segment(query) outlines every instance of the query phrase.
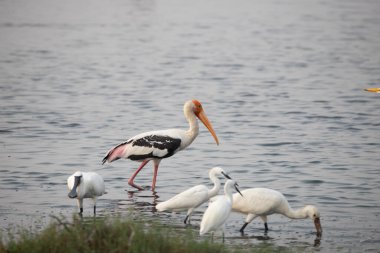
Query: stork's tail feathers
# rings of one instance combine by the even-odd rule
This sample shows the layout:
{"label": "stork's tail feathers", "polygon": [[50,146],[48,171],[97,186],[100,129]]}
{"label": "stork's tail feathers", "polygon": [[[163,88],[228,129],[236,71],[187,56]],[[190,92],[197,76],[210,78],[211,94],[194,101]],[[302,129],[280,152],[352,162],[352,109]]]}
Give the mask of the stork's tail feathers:
{"label": "stork's tail feathers", "polygon": [[102,162],[102,164],[106,163],[108,161],[109,163],[113,161],[117,160],[123,157],[124,157],[125,154],[127,149],[127,144],[130,142],[124,142],[126,143],[122,143],[111,149],[103,159]]}

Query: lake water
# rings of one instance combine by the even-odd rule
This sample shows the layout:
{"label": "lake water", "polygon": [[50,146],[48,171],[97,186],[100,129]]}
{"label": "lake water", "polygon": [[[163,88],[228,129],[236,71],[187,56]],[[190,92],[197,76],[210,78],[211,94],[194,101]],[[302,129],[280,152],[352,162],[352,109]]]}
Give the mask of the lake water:
{"label": "lake water", "polygon": [[[154,204],[196,184],[209,184],[208,169],[220,165],[239,182],[240,188],[267,187],[283,192],[295,208],[314,203],[321,210],[324,233],[318,242],[311,220],[291,220],[277,215],[269,217],[269,233],[265,237],[262,223],[258,218],[246,228],[246,237],[241,237],[238,231],[246,216],[233,214],[228,221],[226,243],[246,248],[264,243],[319,252],[380,252],[380,94],[364,92],[363,88],[380,86],[380,1],[331,0],[292,1],[224,0],[195,1],[173,0],[121,0],[103,1],[1,0],[0,5],[0,147],[0,222],[2,232],[20,225],[39,229],[48,223],[51,215],[70,217],[77,211],[76,201],[67,198],[66,178],[76,170],[96,171],[105,178],[107,194],[98,200],[99,215],[119,214],[127,216],[131,207],[146,216],[180,227],[185,214],[154,213]],[[111,147],[140,132],[170,128],[188,128],[182,109],[184,102],[193,98],[200,100],[220,140],[220,146],[215,145],[213,138],[202,124],[199,136],[190,147],[161,163],[155,195],[150,191],[132,192],[127,181],[139,164],[128,160],[122,160],[102,166],[100,161]],[[136,184],[151,185],[152,164],[148,164],[136,179]],[[193,227],[197,230],[204,206],[193,216]],[[91,216],[91,201],[85,201],[85,216]]]}

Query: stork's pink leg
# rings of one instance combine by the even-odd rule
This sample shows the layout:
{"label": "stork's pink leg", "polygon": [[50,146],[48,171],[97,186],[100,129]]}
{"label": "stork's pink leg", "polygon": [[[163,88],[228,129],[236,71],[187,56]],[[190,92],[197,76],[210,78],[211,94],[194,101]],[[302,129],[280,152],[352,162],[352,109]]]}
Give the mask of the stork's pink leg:
{"label": "stork's pink leg", "polygon": [[134,173],[130,179],[128,180],[128,184],[140,190],[143,190],[143,188],[139,186],[134,183],[134,180],[137,175],[141,170],[149,161],[150,160],[145,160],[147,161],[143,161],[140,166]]}
{"label": "stork's pink leg", "polygon": [[152,191],[156,190],[155,189],[156,181],[157,174],[158,172],[158,168],[159,166],[160,160],[154,160],[154,174],[152,184]]}

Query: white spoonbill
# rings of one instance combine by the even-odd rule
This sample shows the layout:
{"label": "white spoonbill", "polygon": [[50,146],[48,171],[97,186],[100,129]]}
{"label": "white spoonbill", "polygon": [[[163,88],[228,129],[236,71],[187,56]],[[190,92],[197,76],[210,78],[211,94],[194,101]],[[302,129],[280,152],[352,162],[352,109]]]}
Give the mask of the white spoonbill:
{"label": "white spoonbill", "polygon": [[188,220],[190,224],[190,217],[194,210],[202,204],[209,200],[213,196],[217,195],[221,187],[219,178],[217,177],[222,175],[228,179],[231,179],[222,168],[218,167],[213,167],[209,172],[209,178],[214,184],[213,189],[208,189],[208,187],[204,185],[197,185],[182,192],[178,194],[166,201],[160,203],[156,205],[156,208],[159,212],[167,210],[171,210],[175,212],[180,211],[187,210],[187,214],[184,223],[186,224]]}
{"label": "white spoonbill", "polygon": [[365,91],[377,93],[380,93],[380,88],[369,88],[365,89]]}
{"label": "white spoonbill", "polygon": [[144,189],[134,183],[134,179],[140,171],[149,161],[153,160],[154,166],[154,173],[152,183],[152,190],[154,192],[159,164],[162,159],[169,157],[189,146],[197,136],[199,132],[199,126],[196,118],[198,117],[211,133],[218,145],[220,144],[214,130],[206,115],[200,102],[196,100],[189,100],[184,105],[184,114],[190,126],[187,131],[179,129],[173,129],[153,131],[140,134],[133,137],[111,149],[103,159],[103,165],[106,161],[111,162],[121,158],[131,159],[130,160],[142,162],[139,167],[128,181],[128,184],[140,190]]}
{"label": "white spoonbill", "polygon": [[218,230],[219,228],[223,227],[223,240],[224,238],[224,224],[228,218],[231,212],[232,206],[232,192],[235,187],[237,193],[242,194],[237,187],[237,183],[233,180],[227,180],[224,187],[224,192],[225,192],[224,196],[219,196],[216,198],[214,198],[214,201],[210,203],[203,216],[200,227],[200,235],[204,235],[204,234],[209,232]]}
{"label": "white spoonbill", "polygon": [[320,214],[317,208],[312,205],[307,205],[302,208],[294,210],[292,209],[284,195],[280,192],[272,189],[264,188],[251,188],[242,191],[244,198],[235,193],[233,196],[233,203],[232,210],[235,212],[239,212],[247,215],[244,225],[241,227],[240,232],[243,233],[245,228],[251,221],[257,217],[260,217],[264,221],[265,231],[268,231],[267,216],[269,215],[278,213],[292,219],[301,219],[310,218],[313,220],[318,234],[322,234],[322,228],[320,222]]}
{"label": "white spoonbill", "polygon": [[92,198],[94,203],[94,215],[96,212],[96,204],[97,198],[105,193],[105,187],[103,178],[98,174],[94,172],[85,172],[77,171],[67,179],[67,183],[70,191],[68,195],[71,198],[77,198],[78,206],[80,210],[80,214],[84,213],[83,212],[83,198]]}

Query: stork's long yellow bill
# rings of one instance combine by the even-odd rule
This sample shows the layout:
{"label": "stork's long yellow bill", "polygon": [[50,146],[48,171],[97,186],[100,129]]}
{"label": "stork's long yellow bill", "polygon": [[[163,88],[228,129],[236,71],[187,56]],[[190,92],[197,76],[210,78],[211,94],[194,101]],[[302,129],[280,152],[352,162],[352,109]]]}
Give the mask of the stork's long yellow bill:
{"label": "stork's long yellow bill", "polygon": [[196,114],[197,116],[200,120],[206,127],[212,135],[214,138],[217,144],[218,145],[219,145],[219,141],[213,128],[204,111],[202,110],[197,114]]}

